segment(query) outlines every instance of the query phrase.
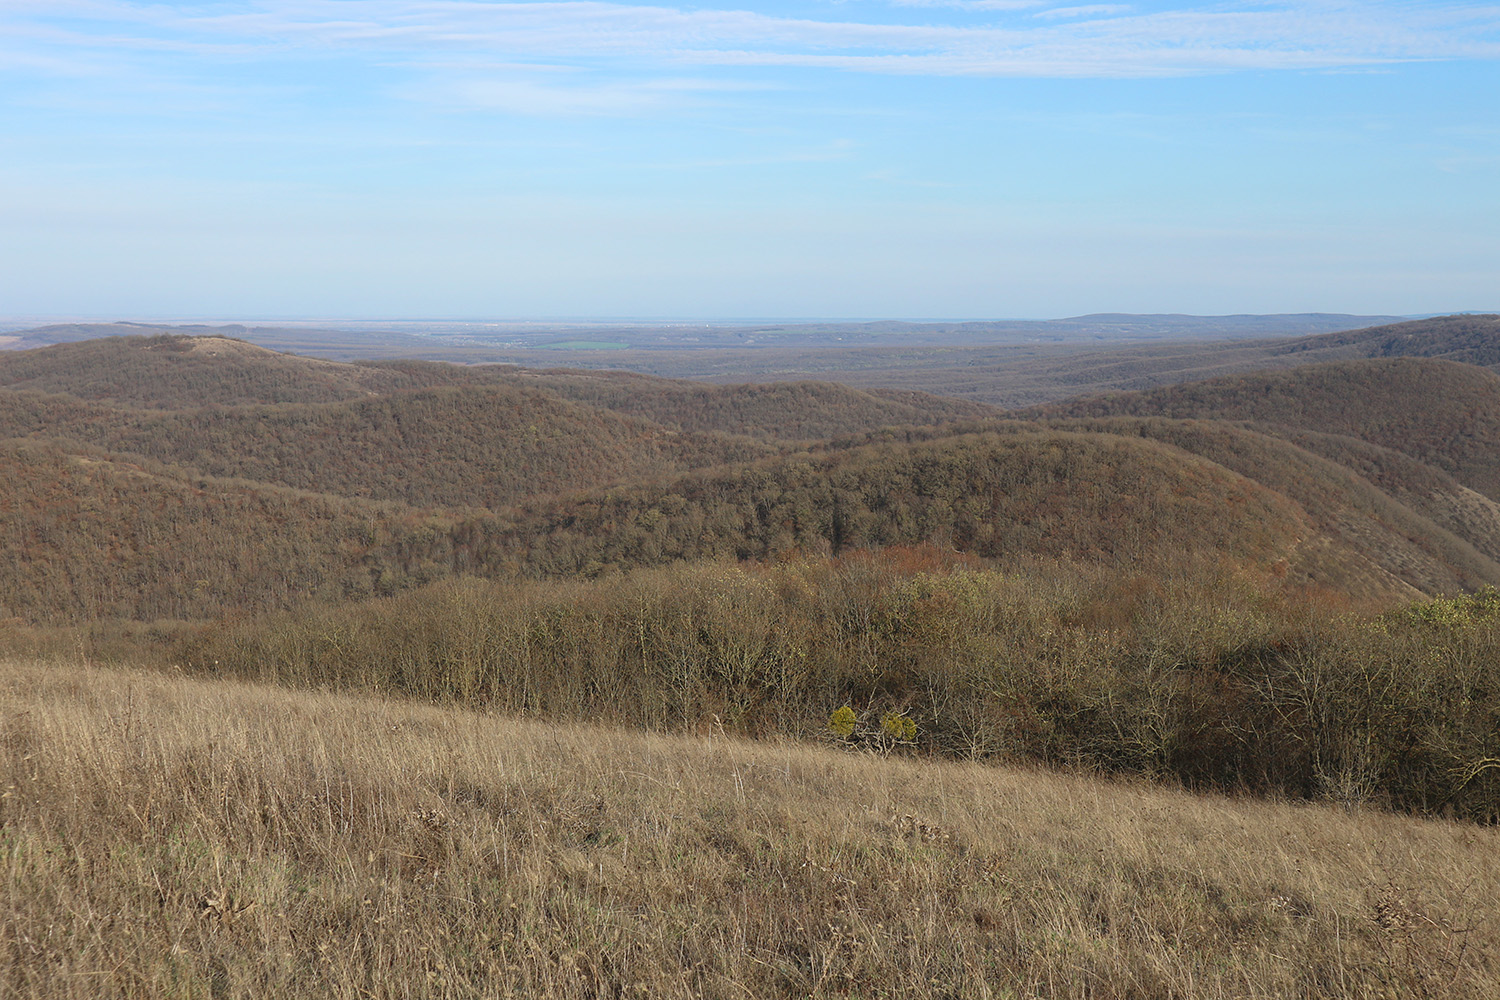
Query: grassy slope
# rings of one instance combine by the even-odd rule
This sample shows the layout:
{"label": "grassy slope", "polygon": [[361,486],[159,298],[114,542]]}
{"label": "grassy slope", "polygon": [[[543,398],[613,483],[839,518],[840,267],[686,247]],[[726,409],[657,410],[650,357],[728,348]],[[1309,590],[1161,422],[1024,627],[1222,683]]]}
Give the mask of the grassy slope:
{"label": "grassy slope", "polygon": [[1492,997],[1500,993],[1500,837],[1494,829],[1378,814],[1208,797],[1036,772],[849,754],[802,745],[633,735],[583,727],[565,728],[405,704],[10,661],[0,666],[0,989],[11,996],[684,997]]}

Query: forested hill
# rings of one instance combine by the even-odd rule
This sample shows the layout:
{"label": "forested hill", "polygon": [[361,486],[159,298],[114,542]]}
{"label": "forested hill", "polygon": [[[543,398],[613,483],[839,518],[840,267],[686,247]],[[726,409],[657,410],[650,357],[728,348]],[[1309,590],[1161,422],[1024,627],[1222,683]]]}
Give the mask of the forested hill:
{"label": "forested hill", "polygon": [[0,572],[0,608],[23,619],[192,617],[379,594],[459,573],[498,577],[570,577],[699,559],[769,559],[928,542],[996,559],[1058,558],[1157,570],[1192,559],[1224,560],[1269,571],[1317,539],[1316,525],[1296,503],[1224,468],[1162,444],[1114,435],[1022,430],[910,442],[890,442],[723,467],[649,485],[610,489],[507,512],[429,513],[246,482],[206,478],[81,448],[21,440],[0,445],[0,503],[8,562]]}
{"label": "forested hill", "polygon": [[224,336],[157,335],[105,338],[0,354],[0,388],[66,395],[119,407],[177,410],[262,404],[316,404],[345,402],[432,388],[504,388],[554,394],[562,399],[651,420],[671,429],[789,439],[817,439],[887,425],[925,424],[999,414],[993,407],[916,392],[855,389],[831,383],[802,381],[760,385],[716,385],[618,373],[565,370],[529,370],[507,365],[466,366],[430,361],[335,362],[280,353]]}
{"label": "forested hill", "polygon": [[[1011,425],[947,435],[896,437],[805,455],[689,474],[670,481],[549,503],[525,513],[512,528],[521,573],[564,577],[682,560],[782,558],[799,553],[833,554],[926,542],[993,559],[1058,558],[1156,571],[1202,558],[1284,570],[1319,533],[1311,518],[1293,501],[1213,463],[1171,446],[1115,434],[1059,432]],[[1412,590],[1385,579],[1377,589]]]}
{"label": "forested hill", "polygon": [[1344,435],[1395,450],[1451,474],[1456,480],[1496,500],[1500,495],[1500,375],[1472,365],[1431,359],[1399,358],[1326,363],[1288,370],[1231,376],[1135,392],[1107,394],[1038,407],[1023,413],[1038,417],[1153,416],[1248,421],[1292,429]]}
{"label": "forested hill", "polygon": [[388,369],[324,361],[274,352],[231,338],[161,335],[104,338],[0,354],[0,387],[69,394],[82,399],[131,406],[174,408],[255,403],[303,403],[340,401],[403,387]]}
{"label": "forested hill", "polygon": [[567,398],[646,418],[679,430],[746,434],[792,440],[822,439],[859,432],[873,427],[918,425],[999,416],[1002,411],[988,405],[912,391],[881,389],[861,390],[831,382],[801,381],[758,384],[717,385],[616,372],[589,372],[574,370],[522,371],[523,384],[543,386]]}
{"label": "forested hill", "polygon": [[1469,314],[1438,317],[1294,339],[1277,352],[1289,356],[1328,353],[1352,354],[1365,357],[1415,357],[1440,359],[1500,369],[1500,315]]}
{"label": "forested hill", "polygon": [[204,475],[240,478],[340,496],[397,500],[420,507],[499,507],[537,497],[765,456],[776,451],[770,444],[749,438],[675,432],[645,420],[571,402],[544,391],[499,386],[422,390],[371,397],[352,402],[142,411],[77,402],[66,396],[0,392],[0,437],[49,436],[183,467]]}
{"label": "forested hill", "polygon": [[384,594],[474,568],[454,546],[466,537],[455,518],[422,513],[396,505],[363,502],[255,484],[192,477],[145,463],[122,461],[96,450],[42,442],[0,441],[0,599],[0,619],[43,622],[113,619],[207,618],[243,612]]}
{"label": "forested hill", "polygon": [[[997,420],[990,408],[912,393],[862,391],[817,382],[717,387],[630,375],[404,362],[352,365],[288,357],[223,338],[142,338],[10,354],[0,395],[0,504],[10,561],[0,566],[0,607],[18,618],[193,617],[385,594],[450,575],[561,579],[687,561],[834,557],[892,546],[929,545],[1006,565],[1046,559],[1160,575],[1203,562],[1236,566],[1274,587],[1305,587],[1381,602],[1500,584],[1500,377],[1476,367],[1437,360],[1387,359],[1346,362],[1083,400]],[[228,399],[289,396],[294,402],[199,405],[220,376]]]}

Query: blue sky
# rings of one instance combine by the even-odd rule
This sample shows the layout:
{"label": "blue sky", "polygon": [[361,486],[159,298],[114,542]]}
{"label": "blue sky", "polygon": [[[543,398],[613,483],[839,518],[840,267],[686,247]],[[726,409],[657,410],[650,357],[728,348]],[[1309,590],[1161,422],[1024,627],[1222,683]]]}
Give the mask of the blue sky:
{"label": "blue sky", "polygon": [[1500,306],[1500,3],[1307,0],[1080,4],[1038,0],[863,0],[698,4],[364,0],[255,0],[164,4],[134,0],[0,0],[0,315],[135,318],[906,317],[1055,317],[1097,311],[1226,313],[1312,311],[1411,314]]}

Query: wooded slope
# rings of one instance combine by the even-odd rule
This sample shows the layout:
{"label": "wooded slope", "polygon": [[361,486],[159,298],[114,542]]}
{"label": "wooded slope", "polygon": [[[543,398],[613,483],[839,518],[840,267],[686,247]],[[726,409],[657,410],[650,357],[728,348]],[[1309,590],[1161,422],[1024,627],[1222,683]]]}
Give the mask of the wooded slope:
{"label": "wooded slope", "polygon": [[1440,360],[1396,358],[1327,363],[1280,371],[1231,376],[1141,391],[1084,398],[1036,408],[1029,413],[1044,417],[1128,415],[1251,421],[1297,430],[1344,435],[1389,448],[1447,472],[1462,483],[1495,499],[1500,497],[1500,376],[1476,366]]}
{"label": "wooded slope", "polygon": [[863,391],[828,382],[788,382],[769,385],[716,385],[610,372],[523,369],[508,365],[467,366],[427,361],[335,362],[276,352],[228,337],[160,335],[105,338],[0,354],[0,388],[65,395],[122,408],[181,410],[261,404],[320,404],[353,401],[417,390],[460,387],[520,390],[651,420],[673,430],[741,434],[784,439],[815,439],[888,425],[927,424],[947,420],[998,415],[992,407],[910,391],[885,390]]}
{"label": "wooded slope", "polygon": [[[140,338],[137,342],[63,345],[78,354],[16,353],[13,385],[92,387],[97,399],[14,388],[0,390],[0,436],[14,474],[0,483],[16,553],[0,599],[17,617],[188,617],[393,591],[453,574],[560,578],[702,559],[772,560],[924,543],[997,561],[1056,559],[1165,572],[1185,562],[1221,559],[1291,585],[1386,601],[1500,583],[1500,378],[1480,368],[1438,360],[1362,360],[1088,399],[1027,411],[1025,420],[972,419],[990,409],[913,394],[864,392],[820,383],[716,387],[632,376],[406,363],[354,365],[291,358],[222,338]],[[300,402],[197,406],[219,374],[244,397],[284,392]],[[351,397],[308,403],[318,392]]]}
{"label": "wooded slope", "polygon": [[68,397],[18,393],[0,394],[0,437],[47,435],[180,466],[205,475],[243,478],[340,496],[398,500],[421,507],[504,506],[532,498],[768,455],[776,450],[763,442],[719,434],[679,433],[650,422],[567,401],[544,391],[499,386],[408,391],[347,402],[142,411],[79,403]]}

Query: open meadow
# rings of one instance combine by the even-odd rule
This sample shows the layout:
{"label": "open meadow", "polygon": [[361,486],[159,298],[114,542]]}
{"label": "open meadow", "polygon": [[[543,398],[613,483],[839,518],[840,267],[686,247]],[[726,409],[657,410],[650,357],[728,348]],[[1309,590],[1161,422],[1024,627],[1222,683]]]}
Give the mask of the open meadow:
{"label": "open meadow", "polygon": [[1496,828],[1324,805],[1198,795],[1137,782],[709,735],[671,736],[538,722],[412,703],[12,659],[0,667],[0,994],[9,997],[935,997],[1164,998],[1493,997],[1500,992],[1500,835]]}

